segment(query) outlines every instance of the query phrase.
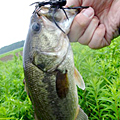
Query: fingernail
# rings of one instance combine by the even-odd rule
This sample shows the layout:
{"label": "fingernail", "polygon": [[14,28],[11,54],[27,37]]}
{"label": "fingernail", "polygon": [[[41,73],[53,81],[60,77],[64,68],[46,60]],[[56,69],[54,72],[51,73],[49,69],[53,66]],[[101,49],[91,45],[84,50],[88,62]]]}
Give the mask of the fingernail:
{"label": "fingernail", "polygon": [[94,12],[92,8],[90,7],[87,9],[86,9],[82,12],[84,16],[85,15],[86,17],[90,17],[89,18],[93,16],[94,14]]}

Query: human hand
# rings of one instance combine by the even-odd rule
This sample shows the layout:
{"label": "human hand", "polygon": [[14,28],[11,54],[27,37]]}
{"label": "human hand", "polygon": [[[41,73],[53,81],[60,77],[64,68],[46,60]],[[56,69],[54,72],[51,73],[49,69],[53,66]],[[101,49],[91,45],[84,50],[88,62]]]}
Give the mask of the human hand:
{"label": "human hand", "polygon": [[118,36],[119,34],[118,29],[120,25],[120,0],[68,0],[66,6],[72,6],[70,5],[79,6],[92,6],[88,8],[81,11],[75,18],[71,27],[71,29],[69,35],[70,41],[73,42],[77,41],[84,45],[88,45],[91,48],[96,49],[104,47],[110,45],[111,41],[113,38]]}

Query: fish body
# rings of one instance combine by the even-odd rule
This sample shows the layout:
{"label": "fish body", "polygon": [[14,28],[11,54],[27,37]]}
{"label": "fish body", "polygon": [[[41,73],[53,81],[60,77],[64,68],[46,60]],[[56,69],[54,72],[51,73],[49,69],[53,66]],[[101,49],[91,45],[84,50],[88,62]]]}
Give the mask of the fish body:
{"label": "fish body", "polygon": [[[58,10],[55,14],[55,18],[59,25],[65,32],[66,34],[65,34],[59,29],[57,27],[52,20],[52,15],[47,12],[49,8],[43,7],[42,8],[40,12],[40,16],[39,16],[35,13],[34,12],[31,18],[28,34],[25,42],[23,54],[23,63],[25,79],[26,85],[30,99],[31,99],[35,112],[36,120],[87,120],[87,118],[86,114],[82,111],[78,105],[78,99],[76,83],[75,81],[77,81],[80,87],[83,89],[85,88],[84,83],[80,75],[76,69],[74,67],[74,63],[72,50],[69,41],[67,34],[69,31],[70,27],[75,16],[76,12],[74,9],[74,11],[68,10],[67,14],[69,18],[69,20],[67,20],[62,10]],[[85,117],[79,118],[79,113],[80,114]],[[77,80],[74,79],[79,79]]]}

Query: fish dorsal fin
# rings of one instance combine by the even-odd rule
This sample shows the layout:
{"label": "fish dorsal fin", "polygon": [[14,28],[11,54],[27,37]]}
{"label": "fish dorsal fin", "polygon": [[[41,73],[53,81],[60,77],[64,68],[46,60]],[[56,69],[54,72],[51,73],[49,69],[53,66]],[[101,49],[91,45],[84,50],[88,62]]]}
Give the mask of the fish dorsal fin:
{"label": "fish dorsal fin", "polygon": [[78,87],[82,89],[83,91],[85,88],[85,84],[83,79],[78,70],[74,67],[74,73],[75,81]]}

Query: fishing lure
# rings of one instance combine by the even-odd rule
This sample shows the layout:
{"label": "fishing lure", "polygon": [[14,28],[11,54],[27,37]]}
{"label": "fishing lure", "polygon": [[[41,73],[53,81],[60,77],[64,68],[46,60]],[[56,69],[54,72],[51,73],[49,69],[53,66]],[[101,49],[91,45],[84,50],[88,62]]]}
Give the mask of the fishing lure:
{"label": "fishing lure", "polygon": [[65,33],[60,27],[57,23],[54,17],[55,14],[58,9],[62,9],[67,19],[69,19],[66,13],[65,9],[85,9],[89,7],[90,6],[85,6],[71,7],[64,8],[63,6],[67,5],[66,4],[66,0],[51,0],[47,2],[35,2],[30,5],[31,6],[35,4],[37,4],[36,7],[35,12],[34,10],[33,14],[34,12],[38,14],[39,11],[36,11],[36,9],[41,8],[41,7],[46,5],[50,5],[50,7],[49,12],[51,8],[54,8],[54,10],[52,14],[52,18],[56,26],[64,33]]}

